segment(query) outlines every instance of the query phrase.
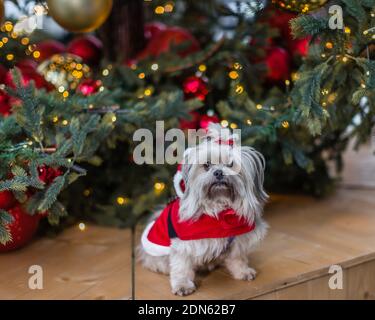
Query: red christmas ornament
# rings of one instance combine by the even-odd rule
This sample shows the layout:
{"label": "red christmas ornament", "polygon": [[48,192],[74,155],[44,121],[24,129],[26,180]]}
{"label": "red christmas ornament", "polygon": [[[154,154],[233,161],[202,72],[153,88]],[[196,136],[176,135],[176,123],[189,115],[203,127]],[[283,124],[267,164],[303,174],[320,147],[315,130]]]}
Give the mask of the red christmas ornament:
{"label": "red christmas ornament", "polygon": [[31,240],[38,228],[39,222],[42,217],[41,215],[28,215],[19,203],[12,208],[7,211],[13,218],[13,222],[7,226],[12,238],[11,241],[4,245],[0,244],[0,252],[6,252],[20,248],[25,245]]}
{"label": "red christmas ornament", "polygon": [[64,173],[58,168],[54,168],[44,165],[39,167],[38,166],[39,178],[39,179],[48,185],[49,184],[53,182],[55,178],[62,175]]}
{"label": "red christmas ornament", "polygon": [[12,192],[7,190],[5,191],[0,192],[0,209],[8,210],[9,209],[15,204],[15,199]]}
{"label": "red christmas ornament", "polygon": [[272,82],[276,82],[288,79],[290,74],[290,57],[288,53],[285,49],[278,47],[273,47],[267,50],[267,55],[265,61],[267,67],[267,71],[266,78]]}
{"label": "red christmas ornament", "polygon": [[309,44],[311,37],[307,37],[309,38],[301,39],[294,39],[290,41],[289,40],[288,47],[289,51],[292,55],[296,56],[295,55],[303,57],[307,56],[309,48]]}
{"label": "red christmas ornament", "polygon": [[48,40],[41,42],[36,45],[36,50],[40,51],[40,56],[37,61],[43,61],[51,57],[56,54],[60,54],[65,52],[65,49],[66,51],[65,45],[58,41],[54,40]]}
{"label": "red christmas ornament", "polygon": [[[137,57],[137,60],[140,60],[152,57],[156,58],[157,57],[164,53],[170,52],[173,48],[179,56],[184,57],[197,51],[200,49],[199,43],[198,42],[193,35],[186,30],[178,27],[170,27],[155,34],[155,36],[151,38],[146,47]],[[184,48],[174,48],[180,46]]]}
{"label": "red christmas ornament", "polygon": [[200,114],[196,111],[192,111],[188,114],[190,114],[191,119],[180,119],[179,123],[182,130],[194,129],[198,129],[199,127]]}
{"label": "red christmas ornament", "polygon": [[303,57],[307,55],[308,51],[308,46],[310,38],[302,39],[294,39],[291,32],[290,21],[291,20],[297,17],[297,14],[290,12],[280,10],[269,7],[268,12],[272,13],[272,17],[268,21],[269,25],[274,28],[278,29],[280,36],[285,42],[285,43],[288,48],[289,52],[293,55],[297,55]]}
{"label": "red christmas ornament", "polygon": [[204,129],[208,129],[209,125],[212,123],[218,123],[220,121],[217,115],[211,115],[213,116],[206,115],[202,115],[199,122],[200,126],[200,128]]}
{"label": "red christmas ornament", "polygon": [[100,80],[96,80],[89,79],[82,81],[78,87],[77,90],[85,96],[89,96],[98,92],[100,87],[102,86],[102,82]]}
{"label": "red christmas ornament", "polygon": [[162,31],[166,30],[167,26],[162,23],[158,22],[153,22],[146,24],[144,30],[144,34],[146,39],[149,40],[156,36]]}
{"label": "red christmas ornament", "polygon": [[73,54],[82,58],[84,62],[88,64],[97,65],[100,61],[102,54],[103,45],[101,41],[96,37],[92,35],[88,35],[80,37],[75,39],[68,45],[67,52]]}
{"label": "red christmas ornament", "polygon": [[0,63],[0,84],[2,84],[4,82],[5,78],[6,75],[8,70],[2,65]]}
{"label": "red christmas ornament", "polygon": [[202,101],[204,101],[208,93],[207,85],[205,81],[204,80],[200,78],[195,76],[191,76],[184,81],[183,86],[183,90],[185,94],[185,98],[187,99],[192,98],[196,98]]}
{"label": "red christmas ornament", "polygon": [[2,90],[0,90],[0,114],[3,116],[9,116],[11,113],[11,108],[10,97]]}
{"label": "red christmas ornament", "polygon": [[[21,81],[24,86],[28,85],[31,80],[33,80],[37,88],[44,88],[48,90],[52,90],[54,88],[51,84],[46,81],[42,75],[37,72],[37,63],[31,60],[24,60],[17,63],[16,67],[18,67],[21,72],[22,77]],[[11,72],[9,71],[6,75],[5,80],[5,84],[13,88],[15,88],[15,84],[14,84]]]}
{"label": "red christmas ornament", "polygon": [[273,16],[270,15],[268,22],[270,26],[279,30],[280,36],[287,40],[291,40],[292,39],[290,26],[290,20],[296,18],[297,14],[276,9],[270,9],[272,10],[268,10],[272,15]]}

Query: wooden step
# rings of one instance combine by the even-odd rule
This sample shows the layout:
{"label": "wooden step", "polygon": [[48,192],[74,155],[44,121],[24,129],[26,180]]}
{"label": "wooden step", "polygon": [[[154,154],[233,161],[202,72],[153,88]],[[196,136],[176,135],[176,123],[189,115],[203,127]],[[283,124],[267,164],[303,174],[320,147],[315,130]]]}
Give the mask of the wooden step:
{"label": "wooden step", "polygon": [[[187,299],[236,299],[271,298],[375,298],[375,199],[373,190],[348,190],[342,189],[333,197],[320,201],[306,197],[288,196],[276,197],[265,213],[271,227],[269,235],[261,247],[251,257],[251,265],[259,271],[258,277],[253,282],[247,282],[232,280],[225,270],[220,269],[206,276],[199,276],[199,290]],[[0,298],[5,299],[129,299],[131,290],[130,285],[131,264],[130,259],[130,236],[128,231],[104,228],[90,225],[83,232],[76,228],[69,229],[54,239],[39,239],[24,249],[0,256]],[[141,299],[172,299],[176,297],[170,293],[168,277],[147,271],[137,264],[136,273],[136,298]],[[344,290],[330,290],[328,286],[328,267],[334,264],[340,264],[344,269]],[[44,290],[29,290],[28,285],[28,268],[34,264],[43,266],[44,275]]]}
{"label": "wooden step", "polygon": [[[198,279],[199,288],[196,293],[183,299],[321,299],[375,299],[375,190],[371,188],[371,182],[375,181],[374,163],[367,152],[366,166],[359,166],[357,161],[351,160],[354,165],[349,167],[350,173],[346,173],[343,186],[331,197],[321,200],[300,196],[273,196],[271,204],[266,208],[265,217],[271,227],[266,239],[256,252],[251,255],[251,266],[257,269],[258,275],[254,281],[248,282],[233,280],[224,269],[219,269],[207,275],[200,275]],[[36,240],[28,246],[18,251],[0,255],[0,299],[129,299],[131,295],[131,280],[130,235],[129,231],[88,225],[83,232],[77,227],[65,231],[54,239],[45,238]],[[168,277],[147,271],[137,264],[136,269],[136,299],[176,299],[170,292]],[[41,265],[44,273],[44,290],[30,290],[28,286],[28,270],[31,265]],[[343,267],[343,290],[331,290],[328,286],[328,268],[335,263]],[[362,178],[353,170],[368,170],[361,174]],[[361,184],[363,180],[367,182],[360,188],[352,188]]]}

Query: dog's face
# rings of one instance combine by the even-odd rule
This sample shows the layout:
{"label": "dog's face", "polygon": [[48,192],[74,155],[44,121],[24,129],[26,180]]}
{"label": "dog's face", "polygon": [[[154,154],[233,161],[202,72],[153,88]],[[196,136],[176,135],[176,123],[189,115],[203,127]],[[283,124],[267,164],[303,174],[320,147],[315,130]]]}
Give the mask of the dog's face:
{"label": "dog's face", "polygon": [[215,215],[227,208],[232,208],[240,215],[252,222],[256,214],[261,214],[262,208],[267,196],[263,189],[263,183],[264,161],[263,156],[252,148],[217,143],[213,140],[207,140],[194,148],[188,149],[185,153],[185,157],[182,172],[186,186],[186,190],[181,202],[181,208],[180,213],[183,219],[197,218],[204,213]]}

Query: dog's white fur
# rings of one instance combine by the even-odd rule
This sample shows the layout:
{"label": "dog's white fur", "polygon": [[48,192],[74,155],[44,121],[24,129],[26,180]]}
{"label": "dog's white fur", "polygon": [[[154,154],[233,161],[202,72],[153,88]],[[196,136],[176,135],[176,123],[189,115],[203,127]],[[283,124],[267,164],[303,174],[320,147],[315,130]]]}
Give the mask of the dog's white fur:
{"label": "dog's white fur", "polygon": [[[255,279],[256,271],[248,266],[248,255],[265,236],[267,232],[268,226],[262,218],[263,205],[268,197],[263,188],[265,163],[262,155],[251,147],[234,146],[219,144],[214,141],[221,137],[219,127],[211,126],[203,142],[194,148],[187,149],[184,154],[184,163],[182,167],[182,175],[185,181],[186,189],[180,200],[180,210],[179,214],[181,220],[197,219],[204,213],[214,216],[227,208],[233,208],[237,214],[243,217],[250,223],[255,221],[256,226],[253,231],[236,237],[228,247],[228,238],[207,239],[183,241],[177,238],[172,239],[170,255],[158,257],[147,254],[140,245],[138,252],[140,260],[145,267],[153,271],[170,275],[171,288],[173,293],[181,296],[193,293],[197,289],[194,280],[196,270],[203,268],[209,271],[219,265],[224,265],[235,279],[250,280]],[[218,169],[223,171],[225,185],[217,184],[217,178],[212,174]],[[204,166],[206,159],[210,159],[212,164]]]}

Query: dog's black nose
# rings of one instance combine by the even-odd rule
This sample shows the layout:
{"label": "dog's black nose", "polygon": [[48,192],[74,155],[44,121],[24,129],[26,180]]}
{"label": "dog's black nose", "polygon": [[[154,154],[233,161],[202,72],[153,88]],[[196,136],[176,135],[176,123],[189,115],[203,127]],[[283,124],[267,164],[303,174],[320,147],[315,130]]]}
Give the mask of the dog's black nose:
{"label": "dog's black nose", "polygon": [[223,171],[221,170],[215,170],[213,174],[216,178],[216,179],[221,180],[222,180],[224,176],[223,175]]}

